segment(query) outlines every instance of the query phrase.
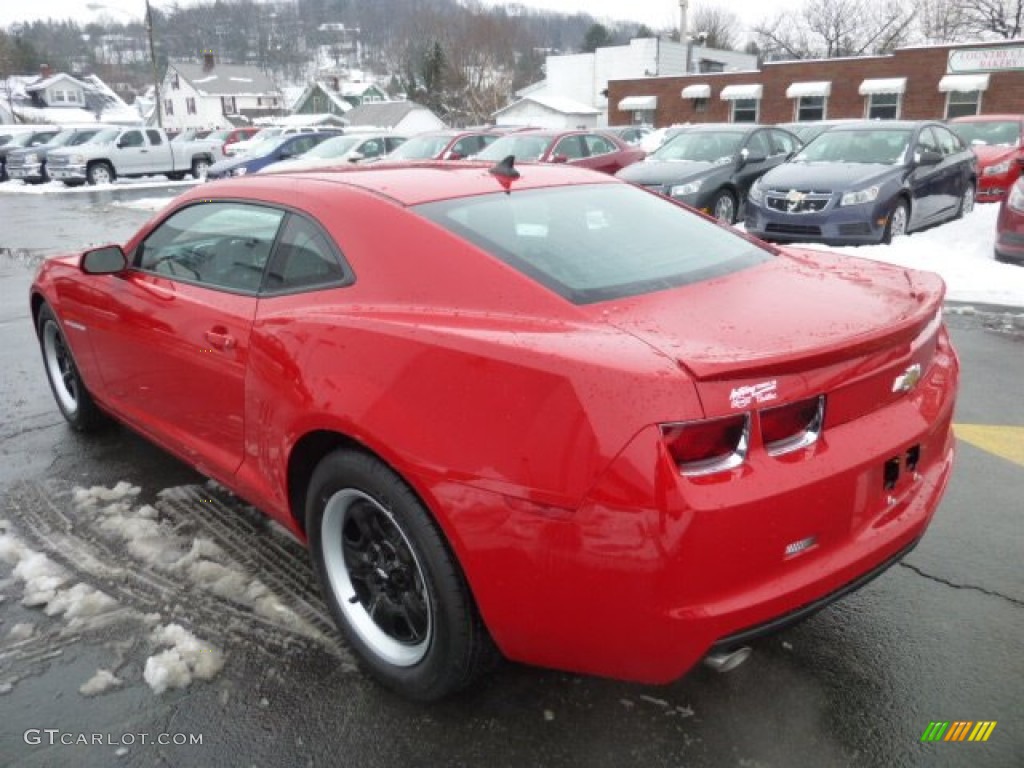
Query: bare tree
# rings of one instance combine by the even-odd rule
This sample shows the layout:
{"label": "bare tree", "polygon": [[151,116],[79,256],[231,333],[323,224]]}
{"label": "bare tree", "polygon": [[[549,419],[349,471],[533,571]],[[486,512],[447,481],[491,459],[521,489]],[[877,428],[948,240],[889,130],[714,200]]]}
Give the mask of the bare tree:
{"label": "bare tree", "polygon": [[968,28],[964,5],[962,0],[918,0],[915,4],[918,28],[921,36],[926,42],[935,43],[949,43],[961,41],[971,34]]}
{"label": "bare tree", "polygon": [[962,10],[969,30],[978,35],[994,36],[1005,39],[1015,39],[1020,37],[1024,31],[1024,0],[961,0]]}
{"label": "bare tree", "polygon": [[759,46],[767,55],[779,58],[829,58],[866,55],[889,52],[910,40],[916,9],[896,6],[889,0],[808,0],[799,10],[786,12],[760,22],[753,28]]}
{"label": "bare tree", "polygon": [[720,6],[708,5],[700,5],[694,10],[690,24],[695,37],[702,39],[703,43],[711,48],[727,50],[737,50],[743,23],[736,14]]}

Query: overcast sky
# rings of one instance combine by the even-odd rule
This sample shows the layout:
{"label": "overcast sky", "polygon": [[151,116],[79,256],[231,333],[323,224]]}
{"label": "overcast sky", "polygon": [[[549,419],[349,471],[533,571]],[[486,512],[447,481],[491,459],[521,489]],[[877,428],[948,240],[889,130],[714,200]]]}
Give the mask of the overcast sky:
{"label": "overcast sky", "polygon": [[[6,27],[13,23],[50,18],[73,18],[80,22],[89,22],[103,15],[120,21],[141,20],[145,11],[145,0],[0,0],[0,26]],[[568,13],[584,11],[600,18],[640,22],[656,29],[677,25],[679,17],[678,0],[517,0],[520,4]],[[743,22],[750,24],[769,14],[793,5],[792,0],[717,0],[739,16]],[[483,0],[490,5],[507,4],[507,0]],[[155,5],[160,6],[160,0],[151,0]],[[196,0],[182,0],[184,5]],[[691,13],[695,3],[691,0]],[[703,0],[710,3],[716,0]]]}

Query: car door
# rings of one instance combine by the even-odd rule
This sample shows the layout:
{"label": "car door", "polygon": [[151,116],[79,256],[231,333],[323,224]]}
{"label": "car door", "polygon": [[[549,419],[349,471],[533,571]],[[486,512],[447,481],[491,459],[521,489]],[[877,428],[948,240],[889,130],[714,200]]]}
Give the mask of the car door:
{"label": "car door", "polygon": [[159,131],[152,129],[146,129],[146,135],[149,145],[146,164],[148,172],[161,173],[173,170],[173,162],[171,158],[172,150]]}
{"label": "car door", "polygon": [[591,169],[612,174],[622,169],[624,161],[619,149],[612,141],[605,137],[597,134],[585,134],[581,137],[588,154],[585,160],[575,163]]}
{"label": "car door", "polygon": [[572,134],[563,137],[556,142],[548,154],[547,161],[555,163],[567,163],[587,167],[583,162],[587,157],[586,149],[581,134]]}
{"label": "car door", "polygon": [[768,129],[760,129],[750,135],[740,151],[740,156],[733,179],[735,185],[739,191],[742,199],[746,199],[749,190],[754,181],[770,169],[784,161],[785,156],[776,153],[774,157]]}
{"label": "car door", "polygon": [[943,165],[940,213],[944,218],[951,216],[959,210],[966,186],[970,182],[969,163],[974,154],[969,152],[957,135],[943,126],[935,125],[931,127],[943,156]]}
{"label": "car door", "polygon": [[133,129],[124,131],[117,142],[117,150],[115,156],[115,170],[120,175],[138,175],[147,172],[149,159],[149,148],[142,130]]}
{"label": "car door", "polygon": [[912,195],[911,226],[916,227],[935,218],[943,208],[944,187],[947,180],[948,166],[941,162],[931,165],[920,162],[924,152],[936,153],[941,159],[941,148],[931,126],[925,126],[920,130],[912,152],[911,160],[913,167],[909,179]]}
{"label": "car door", "polygon": [[243,449],[245,384],[250,347],[250,335],[264,269],[285,213],[272,207],[236,202],[196,202],[169,215],[153,228],[130,255],[134,267],[120,275],[105,278],[107,301],[89,318],[90,336],[111,403],[133,423],[214,476],[230,476],[241,462]]}

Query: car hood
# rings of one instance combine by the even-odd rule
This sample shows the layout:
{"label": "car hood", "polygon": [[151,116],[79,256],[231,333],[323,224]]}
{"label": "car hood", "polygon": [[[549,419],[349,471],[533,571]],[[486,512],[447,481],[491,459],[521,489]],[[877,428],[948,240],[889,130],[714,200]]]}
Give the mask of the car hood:
{"label": "car hood", "polygon": [[761,179],[760,186],[769,188],[834,190],[839,189],[855,189],[871,185],[902,174],[906,169],[901,165],[854,163],[816,163],[788,162],[768,171]]}
{"label": "car hood", "polygon": [[995,165],[1007,159],[1011,159],[1019,155],[1024,156],[1024,152],[1019,148],[1001,146],[979,145],[971,147],[979,163],[982,168]]}
{"label": "car hood", "polygon": [[677,183],[686,182],[709,175],[712,171],[723,166],[703,161],[670,161],[646,160],[646,161],[634,163],[619,171],[616,175],[620,179],[642,185]]}
{"label": "car hood", "polygon": [[945,287],[938,275],[820,251],[785,249],[777,256],[757,266],[711,280],[623,300],[612,305],[607,302],[591,305],[594,315],[639,338],[673,359],[700,380],[717,380],[799,373],[907,342],[939,315]]}

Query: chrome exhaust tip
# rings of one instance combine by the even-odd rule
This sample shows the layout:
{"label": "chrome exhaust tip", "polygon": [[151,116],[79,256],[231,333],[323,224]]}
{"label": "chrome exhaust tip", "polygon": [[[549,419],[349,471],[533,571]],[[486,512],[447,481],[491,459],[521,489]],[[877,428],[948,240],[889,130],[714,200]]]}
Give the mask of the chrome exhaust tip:
{"label": "chrome exhaust tip", "polygon": [[724,673],[733,670],[742,664],[750,657],[752,650],[750,647],[744,646],[731,651],[715,652],[708,654],[703,661],[706,665],[719,672]]}

